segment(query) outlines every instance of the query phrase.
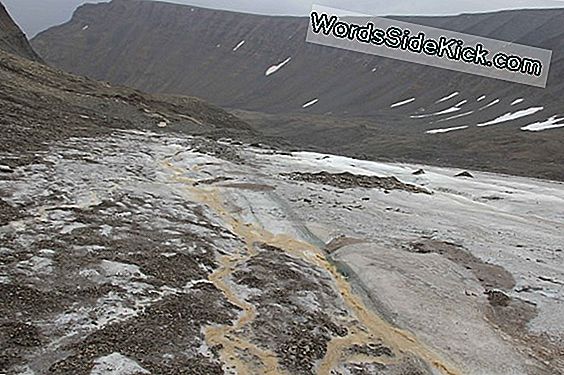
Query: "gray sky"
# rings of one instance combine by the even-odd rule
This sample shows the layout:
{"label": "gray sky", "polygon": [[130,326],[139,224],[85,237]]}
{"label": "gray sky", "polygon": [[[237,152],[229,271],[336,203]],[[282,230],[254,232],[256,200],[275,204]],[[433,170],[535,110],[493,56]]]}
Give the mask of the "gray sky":
{"label": "gray sky", "polygon": [[[552,0],[393,0],[357,0],[353,1],[337,0],[166,0],[172,2],[214,8],[234,10],[254,13],[273,14],[307,15],[313,3],[360,12],[371,15],[410,14],[432,15],[441,14],[454,14],[466,12],[481,12],[505,9],[549,7],[564,7],[564,1]],[[105,0],[1,0],[15,20],[30,37],[51,26],[63,23],[69,20],[77,6],[84,3],[92,3],[101,2]]]}

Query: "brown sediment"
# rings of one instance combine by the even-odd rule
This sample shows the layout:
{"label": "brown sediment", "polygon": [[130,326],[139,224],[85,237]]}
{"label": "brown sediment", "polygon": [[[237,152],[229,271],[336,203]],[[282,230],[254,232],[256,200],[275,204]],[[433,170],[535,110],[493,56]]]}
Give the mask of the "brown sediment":
{"label": "brown sediment", "polygon": [[[248,353],[257,358],[261,363],[261,374],[271,375],[283,373],[279,368],[277,359],[275,354],[267,350],[262,349],[241,337],[237,337],[238,331],[256,318],[256,310],[254,306],[239,298],[226,281],[235,269],[237,264],[243,262],[255,254],[253,236],[244,236],[245,247],[240,254],[233,256],[224,256],[219,260],[221,265],[208,279],[224,294],[228,301],[242,309],[242,313],[233,326],[225,325],[221,326],[207,327],[205,331],[206,340],[209,346],[221,346],[221,360],[229,367],[234,367],[239,375],[258,373],[244,359],[243,353]],[[218,206],[213,194],[207,194],[198,189],[191,179],[179,176],[183,171],[173,166],[170,162],[165,162],[165,166],[175,171],[177,181],[187,183],[187,188],[204,203],[208,204],[212,209]],[[235,219],[229,220],[234,234],[240,235],[244,226]],[[228,216],[226,211],[221,208],[216,211],[224,219]]]}
{"label": "brown sediment", "polygon": [[482,261],[462,246],[456,244],[438,240],[424,239],[408,244],[408,250],[417,253],[424,254],[435,253],[443,256],[447,259],[471,271],[485,288],[497,288],[505,290],[511,290],[515,285],[515,280],[512,274],[500,266],[492,264]]}
{"label": "brown sediment", "polygon": [[256,318],[256,311],[254,306],[244,301],[235,294],[225,280],[234,270],[234,265],[246,257],[222,257],[220,260],[221,267],[209,277],[210,280],[217,288],[221,290],[229,301],[243,310],[242,314],[233,326],[225,326],[210,327],[206,328],[205,333],[206,340],[210,346],[214,346],[221,345],[221,358],[224,363],[232,365],[237,370],[237,374],[247,374],[254,373],[247,363],[243,361],[239,352],[245,353],[247,352],[259,359],[263,367],[261,373],[268,374],[278,374],[278,364],[275,354],[259,348],[255,345],[246,340],[237,336],[239,330]]}
{"label": "brown sediment", "polygon": [[[222,266],[210,279],[218,289],[222,290],[229,301],[243,309],[244,313],[233,326],[210,327],[206,331],[206,339],[210,345],[222,345],[221,358],[228,366],[236,368],[239,374],[256,373],[259,369],[251,368],[250,364],[242,359],[238,351],[250,352],[263,363],[259,373],[274,374],[284,373],[279,367],[275,354],[259,348],[239,335],[241,328],[254,320],[256,316],[255,308],[237,296],[225,280],[230,276],[238,263],[243,262],[253,256],[255,243],[262,243],[279,248],[286,252],[326,271],[331,275],[333,282],[351,315],[346,323],[349,333],[344,337],[334,337],[328,344],[326,354],[319,364],[317,373],[328,374],[340,364],[349,359],[356,359],[359,357],[348,350],[357,345],[367,345],[376,341],[382,342],[397,354],[397,358],[387,358],[384,362],[399,363],[404,356],[415,355],[444,374],[449,375],[458,375],[460,372],[420,342],[412,334],[395,327],[366,307],[361,298],[354,293],[351,286],[330,262],[322,249],[287,235],[276,235],[255,224],[241,222],[226,207],[220,192],[216,187],[193,187],[193,180],[183,177],[184,171],[176,167],[171,162],[165,162],[165,166],[175,172],[175,181],[186,183],[186,187],[198,201],[205,204],[219,215],[231,228],[232,232],[244,240],[246,247],[240,254],[234,257],[224,257],[221,261]],[[374,355],[372,360],[383,364],[383,358]]]}
{"label": "brown sediment", "polygon": [[365,240],[344,236],[340,236],[333,239],[325,245],[324,249],[327,253],[331,254],[335,252],[341,248],[350,245],[352,245],[366,242],[365,241]]}

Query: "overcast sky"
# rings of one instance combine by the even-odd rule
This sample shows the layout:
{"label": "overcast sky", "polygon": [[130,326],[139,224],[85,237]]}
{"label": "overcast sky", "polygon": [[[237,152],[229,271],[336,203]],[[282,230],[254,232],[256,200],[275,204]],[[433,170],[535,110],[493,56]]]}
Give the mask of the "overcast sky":
{"label": "overcast sky", "polygon": [[[564,1],[560,0],[357,0],[353,1],[339,0],[166,0],[172,2],[214,8],[266,14],[307,15],[313,3],[374,15],[409,14],[435,15],[440,14],[456,14],[466,12],[481,12],[505,9],[549,7],[564,7]],[[15,20],[30,37],[47,28],[68,21],[78,5],[88,2],[92,3],[101,2],[105,0],[0,0],[6,7]]]}

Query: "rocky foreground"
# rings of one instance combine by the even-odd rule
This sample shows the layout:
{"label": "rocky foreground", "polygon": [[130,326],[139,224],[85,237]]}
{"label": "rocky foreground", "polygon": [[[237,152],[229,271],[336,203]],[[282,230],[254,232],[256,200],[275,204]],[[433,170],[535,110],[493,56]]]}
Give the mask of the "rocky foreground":
{"label": "rocky foreground", "polygon": [[0,160],[0,373],[18,374],[548,374],[559,374],[564,369],[563,316],[564,253],[562,248],[564,187],[561,183],[471,172],[464,177],[453,177],[461,171],[417,166],[377,163],[312,153],[287,153],[231,141],[131,130],[115,130],[102,135],[57,141],[22,166],[17,155],[3,151]]}

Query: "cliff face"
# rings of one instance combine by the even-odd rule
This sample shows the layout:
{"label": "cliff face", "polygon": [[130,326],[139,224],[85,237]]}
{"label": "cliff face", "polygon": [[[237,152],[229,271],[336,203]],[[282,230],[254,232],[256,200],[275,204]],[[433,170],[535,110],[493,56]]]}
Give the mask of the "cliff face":
{"label": "cliff face", "polygon": [[18,27],[11,18],[3,4],[0,1],[0,49],[20,56],[32,60],[37,61],[41,60],[31,47],[22,31]]}

